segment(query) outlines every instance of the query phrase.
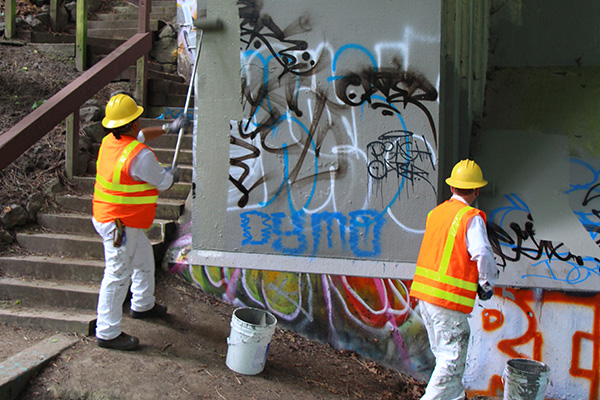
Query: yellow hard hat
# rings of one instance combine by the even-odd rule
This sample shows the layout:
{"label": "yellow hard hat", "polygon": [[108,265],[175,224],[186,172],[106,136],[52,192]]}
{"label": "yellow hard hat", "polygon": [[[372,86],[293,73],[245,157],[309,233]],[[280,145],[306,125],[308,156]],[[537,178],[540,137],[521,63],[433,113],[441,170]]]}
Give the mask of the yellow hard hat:
{"label": "yellow hard hat", "polygon": [[446,179],[446,183],[452,187],[460,189],[473,189],[480,188],[487,185],[487,181],[483,179],[483,175],[479,166],[472,160],[467,159],[459,162],[454,166],[450,177]]}
{"label": "yellow hard hat", "polygon": [[102,121],[102,125],[108,129],[121,127],[137,119],[144,111],[143,107],[137,105],[135,101],[130,96],[123,94],[117,94],[110,99],[105,110],[105,117]]}

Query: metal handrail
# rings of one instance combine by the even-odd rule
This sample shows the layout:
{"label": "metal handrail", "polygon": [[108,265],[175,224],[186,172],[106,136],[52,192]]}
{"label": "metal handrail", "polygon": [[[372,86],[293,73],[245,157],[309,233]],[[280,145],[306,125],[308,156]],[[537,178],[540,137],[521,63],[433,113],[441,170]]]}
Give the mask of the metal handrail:
{"label": "metal handrail", "polygon": [[[71,141],[71,149],[67,149],[66,157],[72,160],[76,157],[68,152],[77,152],[77,137],[79,130],[78,115],[80,107],[89,99],[124,71],[132,65],[138,63],[138,67],[146,68],[145,63],[147,56],[152,47],[152,38],[148,25],[150,9],[149,2],[142,0],[139,6],[139,32],[116,49],[44,103],[6,132],[0,135],[0,170],[8,166],[63,120],[70,116],[74,116],[73,138],[67,138],[67,142]],[[147,95],[144,90],[143,96]]]}

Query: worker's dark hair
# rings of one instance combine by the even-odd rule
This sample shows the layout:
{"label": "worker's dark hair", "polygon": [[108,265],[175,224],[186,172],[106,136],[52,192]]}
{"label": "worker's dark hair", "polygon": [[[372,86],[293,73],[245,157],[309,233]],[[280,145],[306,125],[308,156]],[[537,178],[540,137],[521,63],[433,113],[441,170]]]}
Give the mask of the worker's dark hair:
{"label": "worker's dark hair", "polygon": [[124,133],[129,132],[132,128],[133,124],[137,121],[137,119],[129,123],[120,127],[112,128],[105,128],[105,133],[107,134],[111,133],[115,136],[116,140],[121,138],[121,134]]}
{"label": "worker's dark hair", "polygon": [[454,187],[454,193],[460,196],[466,196],[471,194],[475,192],[476,189],[463,189]]}
{"label": "worker's dark hair", "polygon": [[132,98],[133,98],[133,96],[131,92],[123,90],[118,90],[116,91],[111,93],[109,97],[110,98],[111,98],[119,94],[123,94],[128,96]]}

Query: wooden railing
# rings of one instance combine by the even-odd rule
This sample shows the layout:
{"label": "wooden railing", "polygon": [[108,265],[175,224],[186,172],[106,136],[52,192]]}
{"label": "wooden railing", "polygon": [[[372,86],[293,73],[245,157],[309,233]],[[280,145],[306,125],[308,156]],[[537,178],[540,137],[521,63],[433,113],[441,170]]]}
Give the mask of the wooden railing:
{"label": "wooden railing", "polygon": [[[147,68],[148,54],[152,47],[152,37],[149,31],[150,12],[151,8],[150,0],[139,0],[139,9],[138,33],[124,43],[44,103],[6,132],[0,135],[0,171],[9,165],[62,121],[66,120],[67,128],[65,172],[69,178],[73,177],[77,160],[79,125],[79,109],[88,100],[133,64],[137,64],[136,83],[136,92],[135,96],[139,103],[145,104],[146,96]],[[86,10],[85,0],[77,0],[79,9],[79,3],[83,2],[82,10]],[[85,49],[86,45],[78,42],[77,45]]]}

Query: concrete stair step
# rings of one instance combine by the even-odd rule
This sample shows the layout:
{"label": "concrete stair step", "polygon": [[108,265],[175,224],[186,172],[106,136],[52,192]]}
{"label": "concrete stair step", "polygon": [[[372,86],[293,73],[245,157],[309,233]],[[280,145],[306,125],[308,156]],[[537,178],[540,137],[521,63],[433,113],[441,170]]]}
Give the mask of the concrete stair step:
{"label": "concrete stair step", "polygon": [[[151,62],[148,65],[148,84],[150,85],[152,81],[156,80],[159,81],[167,81],[176,83],[181,84],[185,84],[185,79],[178,75],[164,72],[160,70],[161,66],[158,64]],[[136,76],[136,66],[131,66],[123,72],[119,77],[120,80],[135,80]],[[103,53],[98,52],[94,54],[106,56],[112,49]]]}
{"label": "concrete stair step", "polygon": [[102,240],[99,235],[91,236],[74,235],[59,233],[17,233],[16,240],[20,246],[29,251],[36,254],[43,254],[67,257],[76,257],[84,259],[92,259],[101,260],[104,255]]}
{"label": "concrete stair step", "polygon": [[[178,167],[180,172],[180,181],[184,183],[184,184],[192,181],[193,167],[192,165],[187,165],[178,163]],[[88,173],[94,174],[96,169],[96,164],[92,163],[88,168]],[[178,196],[172,196],[166,193],[167,192],[159,194],[159,199],[164,198],[172,198]],[[176,189],[174,187],[168,190],[170,191]],[[172,162],[167,163],[170,165]]]}
{"label": "concrete stair step", "polygon": [[183,111],[184,105],[180,106],[159,106],[153,105],[155,106],[149,106],[145,108],[146,117],[152,118],[163,119],[174,119]]}
{"label": "concrete stair step", "polygon": [[[184,97],[184,106],[185,104],[185,98],[187,94],[189,87],[188,83],[167,80],[153,79],[148,80],[148,88],[149,92],[156,92],[173,94],[180,95]],[[194,96],[189,100],[192,101]]]}
{"label": "concrete stair step", "polygon": [[[121,27],[110,28],[102,29],[88,29],[87,33],[88,37],[125,40],[129,39],[133,36],[139,32],[137,26],[133,27],[123,27],[121,24]],[[151,31],[156,31],[156,27],[149,26]]]}
{"label": "concrete stair step", "polygon": [[[160,163],[171,164],[174,156],[174,149],[164,148],[152,148]],[[182,164],[191,165],[193,162],[193,154],[191,150],[181,149],[178,156],[178,164]]]}
{"label": "concrete stair step", "polygon": [[[172,163],[177,140],[177,134],[170,134],[168,135],[163,135],[146,143],[157,155],[161,163],[169,165]],[[178,161],[178,165],[193,165],[193,154],[191,148],[191,142],[194,138],[190,135],[183,135]],[[92,145],[93,153],[97,155],[101,145],[100,143],[95,143]]]}
{"label": "concrete stair step", "polygon": [[[137,15],[134,19],[128,20],[122,18],[116,21],[114,20],[89,20],[87,24],[88,34],[89,36],[89,32],[98,29],[111,29],[127,27],[135,27],[137,30],[138,20]],[[159,24],[159,20],[151,18],[149,25],[151,31],[155,31],[158,30]]]}
{"label": "concrete stair step", "polygon": [[[176,12],[177,8],[177,3],[174,1],[152,1],[151,6],[151,13],[159,13]],[[138,4],[126,3],[128,4],[117,5],[113,10],[120,12],[129,12],[132,10],[137,13],[138,9]]]}
{"label": "concrete stair step", "polygon": [[75,58],[75,43],[36,43],[32,45],[39,53],[45,56],[54,56],[60,58]]}
{"label": "concrete stair step", "polygon": [[[153,1],[151,4],[151,13],[167,13],[176,12],[177,8],[176,2],[172,1]],[[117,5],[113,7],[113,11],[119,13],[138,13],[138,6],[134,4],[128,3],[127,4]]]}
{"label": "concrete stair step", "polygon": [[90,311],[96,310],[97,303],[100,284],[81,284],[61,282],[43,281],[29,281],[13,278],[5,278],[0,278],[0,300],[5,300],[14,305],[17,303],[29,307],[35,307],[42,305],[45,307],[56,307],[82,309]]}
{"label": "concrete stair step", "polygon": [[[137,21],[138,17],[138,10],[134,9],[126,10],[125,9],[120,12],[108,13],[100,13],[94,15],[94,20],[101,21],[106,21],[133,20]],[[164,10],[159,9],[155,10],[153,5],[150,15],[151,20],[157,20],[161,21],[168,22],[172,21],[176,16],[176,9],[172,10],[168,9]]]}
{"label": "concrete stair step", "polygon": [[[170,189],[159,194],[159,198],[185,200],[187,197],[191,188],[191,183],[183,182],[178,182]],[[76,190],[80,193],[93,193],[95,180],[95,177],[89,176],[84,177],[73,177],[72,182]],[[159,220],[155,220],[154,224],[167,224],[171,221]],[[146,232],[149,238],[152,233],[150,230]],[[40,219],[38,215],[38,224]],[[86,216],[89,220],[90,216]],[[160,231],[156,232],[160,234]]]}
{"label": "concrete stair step", "polygon": [[[57,233],[17,233],[16,240],[19,245],[32,253],[53,255],[86,259],[92,259],[101,260],[104,256],[104,249],[102,240],[99,235],[89,236],[76,235]],[[164,243],[160,240],[149,240],[156,249]]]}
{"label": "concrete stair step", "polygon": [[[175,94],[167,92],[157,91],[149,91],[147,102],[149,107],[160,106],[167,104],[172,106],[184,108],[186,99],[186,94]],[[194,102],[192,97],[188,106],[193,107]]]}
{"label": "concrete stair step", "polygon": [[15,326],[21,326],[38,327],[52,331],[76,333],[88,336],[95,336],[96,312],[92,310],[62,309],[20,307],[11,307],[7,308],[0,308],[0,321]]}
{"label": "concrete stair step", "polygon": [[[86,214],[62,213],[54,214],[38,214],[37,222],[42,227],[57,233],[63,233],[80,234],[88,236],[92,236],[97,234],[91,220],[91,216]],[[175,227],[170,225],[175,225],[174,221],[164,220],[155,220],[150,228],[145,231],[149,239],[154,240],[164,240],[166,235],[175,230]],[[93,191],[94,177],[87,178],[78,178],[78,179],[90,181],[89,186],[89,190],[85,190],[90,193]]]}
{"label": "concrete stair step", "polygon": [[[60,207],[64,209],[73,211],[79,213],[84,213],[92,215],[92,194],[86,194],[84,195],[67,195],[57,196],[56,200]],[[154,218],[176,221],[181,215],[185,201],[177,199],[159,198],[157,204],[156,217]]]}
{"label": "concrete stair step", "polygon": [[9,276],[16,278],[23,278],[45,280],[62,280],[75,282],[76,281],[87,283],[93,282],[98,283],[102,280],[104,268],[104,260],[85,260],[60,257],[29,255],[24,256],[0,257],[0,268]]}
{"label": "concrete stair step", "polygon": [[157,1],[152,1],[152,11],[154,11],[161,8],[175,8],[176,10],[177,3],[171,0],[159,0]]}
{"label": "concrete stair step", "polygon": [[92,236],[96,233],[89,215],[82,214],[62,213],[56,214],[38,214],[37,221],[40,226],[51,231],[59,233],[67,233],[80,234],[88,236]]}
{"label": "concrete stair step", "polygon": [[[152,140],[147,143],[152,148],[166,148],[175,149],[178,138],[178,134],[166,134]],[[184,133],[181,140],[181,150],[187,150],[191,151],[193,147],[193,135]],[[168,122],[166,119],[162,121]]]}

